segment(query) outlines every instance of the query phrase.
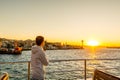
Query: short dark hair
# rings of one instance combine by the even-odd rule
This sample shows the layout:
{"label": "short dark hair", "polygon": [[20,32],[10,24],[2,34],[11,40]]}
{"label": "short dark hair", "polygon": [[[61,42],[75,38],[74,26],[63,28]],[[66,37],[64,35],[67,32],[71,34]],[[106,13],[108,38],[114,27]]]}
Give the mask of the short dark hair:
{"label": "short dark hair", "polygon": [[36,39],[36,43],[38,46],[42,44],[41,43],[44,41],[44,37],[42,36],[37,36]]}

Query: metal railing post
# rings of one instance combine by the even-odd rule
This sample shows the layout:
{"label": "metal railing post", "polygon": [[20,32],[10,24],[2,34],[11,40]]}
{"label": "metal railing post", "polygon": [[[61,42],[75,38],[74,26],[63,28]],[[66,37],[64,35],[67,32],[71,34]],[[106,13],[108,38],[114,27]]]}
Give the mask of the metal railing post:
{"label": "metal railing post", "polygon": [[84,61],[84,76],[85,80],[86,80],[86,65],[87,67],[86,62],[86,58]]}
{"label": "metal railing post", "polygon": [[28,80],[30,80],[30,61],[28,61]]}

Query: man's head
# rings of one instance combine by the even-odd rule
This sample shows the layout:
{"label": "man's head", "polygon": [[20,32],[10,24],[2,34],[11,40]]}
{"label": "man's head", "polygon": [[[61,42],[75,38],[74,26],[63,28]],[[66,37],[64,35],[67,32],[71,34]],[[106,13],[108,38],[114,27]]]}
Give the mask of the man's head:
{"label": "man's head", "polygon": [[36,39],[36,44],[39,46],[44,46],[44,37],[42,36],[37,36]]}

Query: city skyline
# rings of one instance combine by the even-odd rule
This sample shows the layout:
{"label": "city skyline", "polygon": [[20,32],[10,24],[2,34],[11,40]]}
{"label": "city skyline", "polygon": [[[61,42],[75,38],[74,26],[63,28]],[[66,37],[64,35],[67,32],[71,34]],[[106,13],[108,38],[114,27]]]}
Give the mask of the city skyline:
{"label": "city skyline", "polygon": [[41,35],[45,37],[47,41],[58,41],[63,42],[80,43],[82,39],[83,40],[87,42],[88,41],[92,39],[97,41],[101,43],[103,46],[103,44],[112,45],[120,45],[120,36],[119,38],[120,32],[120,22],[119,24],[120,18],[120,4],[119,6],[120,1],[118,0],[34,0],[36,1],[30,0],[0,0],[0,13],[1,11],[0,20],[0,37],[4,38],[13,39],[23,40],[30,39],[34,40],[37,35]]}

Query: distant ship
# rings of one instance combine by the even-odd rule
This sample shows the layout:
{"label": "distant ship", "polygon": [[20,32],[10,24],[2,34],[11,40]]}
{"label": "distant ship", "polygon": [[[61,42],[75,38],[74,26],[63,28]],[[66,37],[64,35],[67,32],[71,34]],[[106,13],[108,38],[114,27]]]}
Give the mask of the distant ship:
{"label": "distant ship", "polygon": [[0,48],[0,54],[21,54],[22,52],[22,48],[21,47],[17,47],[13,49],[4,48]]}

